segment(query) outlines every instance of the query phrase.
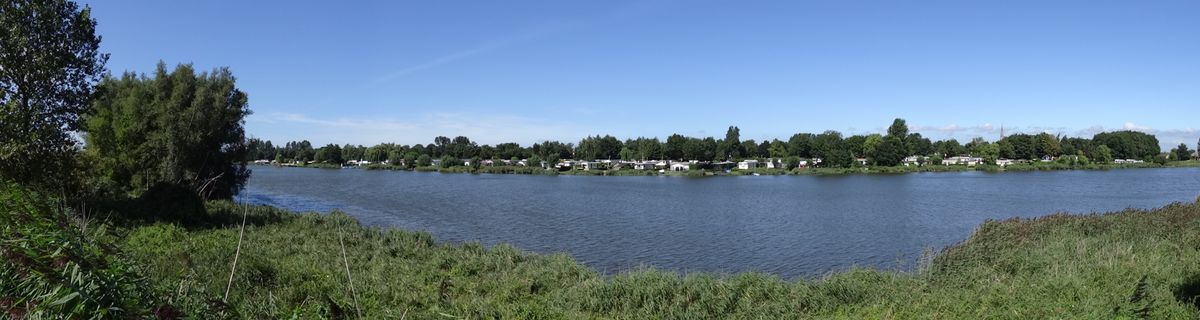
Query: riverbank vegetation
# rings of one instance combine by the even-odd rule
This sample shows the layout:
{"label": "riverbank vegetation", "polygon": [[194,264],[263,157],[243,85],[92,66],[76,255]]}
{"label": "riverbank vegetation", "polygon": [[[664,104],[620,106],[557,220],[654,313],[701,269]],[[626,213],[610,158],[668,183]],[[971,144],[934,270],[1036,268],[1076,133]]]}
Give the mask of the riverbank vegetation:
{"label": "riverbank vegetation", "polygon": [[[964,242],[929,255],[911,272],[896,272],[857,268],[801,279],[782,279],[765,273],[681,274],[665,270],[643,269],[604,276],[563,254],[532,254],[507,245],[442,244],[426,233],[363,226],[344,213],[292,213],[268,207],[236,205],[222,200],[205,204],[204,222],[108,219],[84,222],[57,211],[51,201],[11,185],[5,185],[4,222],[2,238],[8,262],[0,267],[0,307],[10,314],[58,314],[127,316],[200,315],[209,318],[730,318],[1036,318],[1059,317],[1096,318],[1190,318],[1199,316],[1196,297],[1200,295],[1200,265],[1188,261],[1200,261],[1200,204],[1176,204],[1157,209],[1086,215],[1053,215],[1040,218],[985,222]],[[55,285],[68,279],[95,284],[76,287]],[[87,260],[61,248],[86,248]],[[240,228],[243,214],[247,222],[244,231]],[[43,245],[16,245],[32,241]]]}

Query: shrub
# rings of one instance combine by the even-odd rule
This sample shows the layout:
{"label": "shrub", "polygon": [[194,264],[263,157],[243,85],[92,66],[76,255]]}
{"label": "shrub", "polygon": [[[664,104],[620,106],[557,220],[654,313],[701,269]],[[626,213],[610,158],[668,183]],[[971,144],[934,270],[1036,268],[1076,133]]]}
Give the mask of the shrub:
{"label": "shrub", "polygon": [[2,184],[0,188],[0,255],[5,260],[0,266],[0,313],[15,318],[120,318],[145,317],[154,314],[169,318],[176,314],[171,307],[164,306],[156,308],[150,291],[133,266],[121,259],[106,245],[98,242],[81,232],[64,213],[56,209],[51,200],[10,184]]}

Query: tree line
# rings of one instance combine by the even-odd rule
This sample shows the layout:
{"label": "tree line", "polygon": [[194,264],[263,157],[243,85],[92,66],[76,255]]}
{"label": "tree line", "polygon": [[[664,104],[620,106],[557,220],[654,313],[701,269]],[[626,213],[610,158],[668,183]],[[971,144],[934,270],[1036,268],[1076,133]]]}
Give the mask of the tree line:
{"label": "tree line", "polygon": [[870,165],[893,166],[902,164],[904,158],[911,156],[927,157],[934,160],[956,156],[971,156],[983,158],[984,162],[993,163],[999,159],[1038,160],[1063,156],[1081,156],[1101,162],[1111,162],[1115,159],[1149,160],[1160,153],[1158,141],[1154,135],[1136,131],[1101,132],[1090,138],[1070,137],[1046,133],[1032,134],[1012,134],[992,143],[978,137],[964,144],[955,139],[932,140],[910,131],[904,119],[895,119],[885,133],[845,136],[840,132],[831,130],[818,133],[797,133],[785,140],[775,139],[759,141],[752,139],[741,140],[739,127],[729,126],[723,139],[672,134],[663,141],[655,137],[639,137],[622,140],[610,135],[588,136],[576,142],[543,141],[526,147],[514,142],[491,145],[477,143],[464,136],[452,138],[441,136],[434,138],[432,143],[407,145],[386,143],[371,146],[329,144],[315,149],[309,141],[293,141],[277,147],[268,141],[252,138],[246,143],[250,150],[248,160],[298,161],[339,164],[353,160],[380,163],[404,164],[409,167],[428,166],[433,158],[451,162],[469,159],[527,159],[538,161],[617,159],[634,161],[655,160],[673,160],[728,161],[763,158],[790,159],[821,158],[825,167],[849,167],[855,165],[857,159],[865,159]]}

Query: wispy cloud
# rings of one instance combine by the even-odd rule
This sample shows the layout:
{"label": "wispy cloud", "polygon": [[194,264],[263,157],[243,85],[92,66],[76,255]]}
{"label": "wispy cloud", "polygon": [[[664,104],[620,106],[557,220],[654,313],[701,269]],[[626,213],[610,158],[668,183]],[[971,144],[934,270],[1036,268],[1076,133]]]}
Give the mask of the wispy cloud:
{"label": "wispy cloud", "polygon": [[535,40],[568,29],[571,25],[565,24],[563,25],[551,25],[532,30],[507,35],[484,42],[475,47],[462,50],[437,57],[425,62],[401,68],[379,77],[367,85],[370,86],[378,85],[424,70],[444,65],[458,60],[521,43]]}
{"label": "wispy cloud", "polygon": [[427,61],[402,67],[379,77],[367,84],[369,88],[425,70],[437,67],[474,56],[516,45],[530,42],[558,34],[595,25],[616,22],[645,14],[665,8],[674,1],[655,1],[637,2],[618,8],[607,15],[582,20],[547,24],[531,29],[504,35],[481,43],[475,46],[452,52],[431,59]]}

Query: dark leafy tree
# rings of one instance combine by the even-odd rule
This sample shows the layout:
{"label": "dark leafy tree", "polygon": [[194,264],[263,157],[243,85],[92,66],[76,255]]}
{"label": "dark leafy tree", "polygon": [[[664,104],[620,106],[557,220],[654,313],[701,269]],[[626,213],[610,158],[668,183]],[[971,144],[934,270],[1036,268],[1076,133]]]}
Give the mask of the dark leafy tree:
{"label": "dark leafy tree", "polygon": [[864,147],[868,136],[859,135],[855,135],[846,138],[845,140],[846,148],[852,152],[855,157],[869,157]]}
{"label": "dark leafy tree", "polygon": [[247,96],[235,86],[235,78],[227,68],[218,68],[209,73],[196,74],[190,64],[179,65],[170,73],[161,61],[153,77],[128,73],[119,78],[106,78],[101,84],[91,113],[86,119],[87,150],[98,173],[127,191],[139,193],[157,185],[168,185],[190,189],[205,199],[229,199],[240,191],[250,173],[245,164],[247,149],[243,125],[245,117],[250,114]]}
{"label": "dark leafy tree", "polygon": [[933,145],[930,139],[924,137],[919,133],[910,133],[906,141],[908,145],[908,149],[912,155],[928,155],[934,152]]}
{"label": "dark leafy tree", "polygon": [[1172,150],[1171,155],[1171,159],[1179,161],[1186,161],[1191,159],[1191,155],[1192,151],[1188,149],[1188,146],[1184,143],[1180,143],[1178,147]]}
{"label": "dark leafy tree", "polygon": [[[755,157],[774,157],[770,152],[771,141],[765,139],[756,146],[756,151]],[[786,155],[786,150],[783,154]]]}
{"label": "dark leafy tree", "polygon": [[900,144],[899,151],[901,155],[901,159],[906,156],[910,155],[912,153],[909,147],[909,141],[907,140],[909,136],[909,130],[904,119],[896,118],[898,119],[894,119],[893,123],[888,129],[886,137],[895,137]]}
{"label": "dark leafy tree", "polygon": [[1136,131],[1117,131],[1113,132],[1105,132],[1096,134],[1092,140],[1095,145],[1106,145],[1111,149],[1113,157],[1117,159],[1140,159],[1147,160],[1159,154],[1161,150],[1158,139],[1152,135]]}
{"label": "dark leafy tree", "polygon": [[906,138],[909,134],[909,130],[904,119],[896,118],[898,119],[894,119],[893,124],[888,128],[887,132],[887,136],[896,137],[902,139]]}
{"label": "dark leafy tree", "polygon": [[1036,136],[1034,143],[1038,158],[1051,157],[1057,157],[1062,154],[1061,151],[1061,147],[1059,143],[1059,139],[1048,133],[1041,133]]}
{"label": "dark leafy tree", "polygon": [[721,141],[721,147],[723,152],[717,156],[727,159],[736,159],[741,158],[744,153],[742,143],[740,140],[740,129],[735,126],[730,126],[727,131],[725,139]]}
{"label": "dark leafy tree", "polygon": [[689,140],[688,138],[679,134],[673,134],[667,138],[664,148],[664,154],[668,159],[679,160],[683,160],[685,156],[684,153],[684,148]]}
{"label": "dark leafy tree", "polygon": [[77,142],[72,133],[80,129],[80,118],[88,109],[97,83],[103,75],[108,55],[99,52],[101,37],[95,34],[96,21],[91,17],[91,8],[80,8],[75,2],[59,0],[55,1],[0,1],[0,178],[7,178],[36,187],[65,187],[73,171]]}
{"label": "dark leafy tree", "polygon": [[1096,155],[1092,160],[1100,163],[1112,163],[1115,159],[1110,148],[1106,145],[1100,145],[1096,147]]}
{"label": "dark leafy tree", "polygon": [[903,140],[896,136],[891,136],[889,135],[876,147],[873,159],[877,165],[884,166],[895,166],[900,164],[905,155],[905,145]]}
{"label": "dark leafy tree", "polygon": [[943,157],[950,157],[962,155],[966,154],[968,152],[966,148],[959,143],[956,139],[951,139],[947,140],[942,140],[935,142],[933,146],[937,154],[943,155]]}
{"label": "dark leafy tree", "polygon": [[815,136],[812,141],[812,150],[813,156],[822,159],[821,166],[834,167],[849,167],[854,161],[854,157],[850,150],[846,149],[842,136],[839,132],[830,130]]}
{"label": "dark leafy tree", "polygon": [[[786,144],[782,141],[777,139],[773,139],[770,144],[768,152],[770,157],[775,158],[781,158],[789,156],[790,153],[788,149]],[[798,156],[794,156],[798,158]]]}
{"label": "dark leafy tree", "polygon": [[740,149],[742,153],[738,158],[755,158],[762,157],[758,151],[758,144],[754,139],[742,141]]}
{"label": "dark leafy tree", "polygon": [[810,158],[817,157],[813,151],[813,145],[815,137],[812,133],[797,133],[790,137],[787,143],[787,149],[790,155],[805,158]]}

